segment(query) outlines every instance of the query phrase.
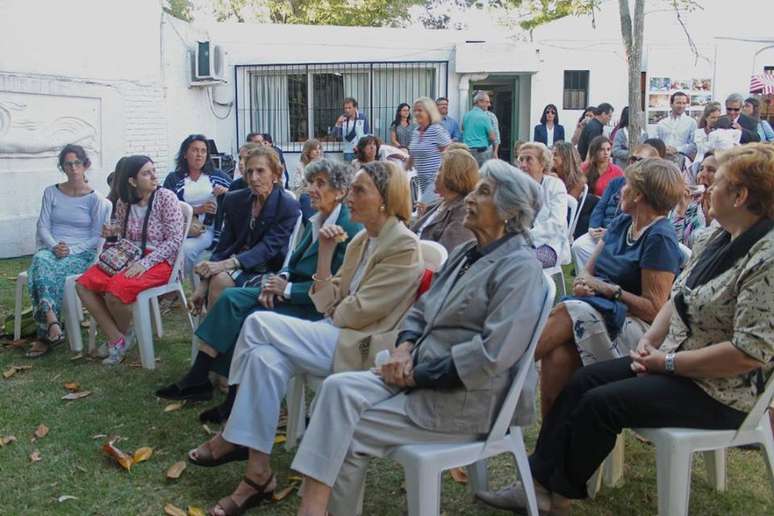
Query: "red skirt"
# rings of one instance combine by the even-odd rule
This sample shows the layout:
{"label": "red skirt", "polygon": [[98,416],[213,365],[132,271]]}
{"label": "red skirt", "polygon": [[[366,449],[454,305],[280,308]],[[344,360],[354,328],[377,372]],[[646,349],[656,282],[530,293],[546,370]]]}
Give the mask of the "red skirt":
{"label": "red skirt", "polygon": [[127,278],[123,272],[110,276],[96,265],[89,268],[76,282],[92,292],[101,293],[110,293],[125,304],[134,303],[139,293],[147,289],[163,285],[167,283],[172,272],[172,268],[167,261],[162,261],[135,278]]}

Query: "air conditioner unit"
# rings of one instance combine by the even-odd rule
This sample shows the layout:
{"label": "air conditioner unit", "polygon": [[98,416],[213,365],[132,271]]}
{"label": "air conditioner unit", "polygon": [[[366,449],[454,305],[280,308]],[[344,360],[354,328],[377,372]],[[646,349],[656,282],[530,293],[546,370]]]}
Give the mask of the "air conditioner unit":
{"label": "air conditioner unit", "polygon": [[225,61],[225,53],[221,46],[212,44],[210,41],[198,41],[192,55],[192,84],[201,83],[205,84],[215,82],[226,82],[225,75],[226,64]]}

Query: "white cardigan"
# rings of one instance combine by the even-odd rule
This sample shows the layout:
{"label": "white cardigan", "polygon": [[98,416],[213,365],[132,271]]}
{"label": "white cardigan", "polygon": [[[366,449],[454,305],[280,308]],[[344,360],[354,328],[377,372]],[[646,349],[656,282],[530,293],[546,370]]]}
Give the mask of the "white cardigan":
{"label": "white cardigan", "polygon": [[541,187],[543,193],[542,206],[535,219],[530,234],[535,248],[546,245],[552,248],[557,255],[557,265],[569,263],[571,258],[568,236],[569,229],[567,219],[568,212],[567,191],[563,182],[554,176],[544,175],[542,180]]}

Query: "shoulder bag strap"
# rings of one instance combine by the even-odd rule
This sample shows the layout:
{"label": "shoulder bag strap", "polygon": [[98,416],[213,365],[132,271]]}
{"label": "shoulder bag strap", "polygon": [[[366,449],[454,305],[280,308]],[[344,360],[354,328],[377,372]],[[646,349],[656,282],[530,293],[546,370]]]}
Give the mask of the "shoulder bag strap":
{"label": "shoulder bag strap", "polygon": [[147,240],[147,229],[149,222],[153,205],[154,198],[157,190],[154,190],[149,199],[148,205],[143,224],[141,242],[141,251],[144,256]]}

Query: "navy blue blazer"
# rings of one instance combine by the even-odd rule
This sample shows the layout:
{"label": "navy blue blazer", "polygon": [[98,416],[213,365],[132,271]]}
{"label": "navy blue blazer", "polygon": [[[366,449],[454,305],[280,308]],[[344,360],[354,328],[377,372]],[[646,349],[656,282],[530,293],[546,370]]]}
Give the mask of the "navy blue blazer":
{"label": "navy blue blazer", "polygon": [[[534,129],[534,136],[533,140],[547,145],[547,129],[545,124],[537,124]],[[564,141],[565,139],[564,126],[555,123],[554,128],[554,143],[560,141]]]}
{"label": "navy blue blazer", "polygon": [[224,222],[220,240],[212,255],[212,261],[221,261],[235,254],[244,271],[279,270],[288,251],[289,240],[300,213],[299,202],[279,185],[275,185],[273,191],[267,198],[264,206],[256,219],[252,219],[251,212],[254,195],[249,188],[227,193],[224,200]]}

